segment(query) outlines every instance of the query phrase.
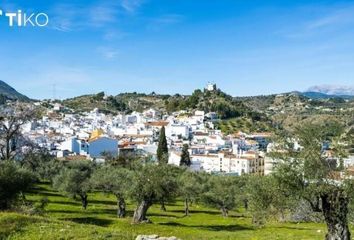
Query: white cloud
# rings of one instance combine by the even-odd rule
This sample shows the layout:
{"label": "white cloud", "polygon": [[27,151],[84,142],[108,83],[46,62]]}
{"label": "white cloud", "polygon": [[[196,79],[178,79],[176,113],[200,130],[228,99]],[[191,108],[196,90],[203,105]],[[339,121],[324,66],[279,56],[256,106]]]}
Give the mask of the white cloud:
{"label": "white cloud", "polygon": [[310,22],[307,24],[307,28],[311,30],[334,26],[346,24],[353,24],[354,22],[354,7],[350,7],[346,8],[341,8],[333,10],[328,14],[323,17],[314,20],[314,21]]}
{"label": "white cloud", "polygon": [[63,4],[59,4],[55,6],[52,10],[50,14],[52,16],[52,28],[56,30],[67,32],[70,31],[86,29],[96,27],[100,27],[104,26],[109,23],[114,23],[118,21],[118,5],[111,2],[105,1],[98,4],[92,5],[87,5]]}
{"label": "white cloud", "polygon": [[90,13],[90,23],[95,26],[99,26],[103,25],[107,23],[111,23],[115,22],[118,18],[117,13],[117,11],[114,5],[107,4],[105,5],[100,5],[94,6],[89,9]]}
{"label": "white cloud", "polygon": [[176,24],[181,22],[184,20],[184,16],[183,15],[175,14],[166,14],[159,17],[152,19],[148,25],[147,26],[148,29],[153,30],[159,30],[167,26]]}
{"label": "white cloud", "polygon": [[119,53],[120,52],[112,48],[108,47],[99,47],[98,46],[97,51],[100,55],[106,59],[113,59],[117,57]]}
{"label": "white cloud", "polygon": [[143,0],[121,0],[121,7],[125,10],[130,13],[134,13],[142,6],[145,1]]}
{"label": "white cloud", "polygon": [[108,30],[104,33],[103,38],[104,40],[111,41],[121,39],[126,36],[130,34],[125,32],[124,32],[117,29],[110,29]]}

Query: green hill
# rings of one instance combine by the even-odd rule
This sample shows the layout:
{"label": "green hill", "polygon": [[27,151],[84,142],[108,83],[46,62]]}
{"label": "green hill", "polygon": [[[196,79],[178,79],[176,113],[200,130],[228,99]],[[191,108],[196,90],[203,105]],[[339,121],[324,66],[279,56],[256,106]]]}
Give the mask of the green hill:
{"label": "green hill", "polygon": [[7,100],[12,100],[29,101],[30,99],[28,97],[18,92],[13,88],[9,85],[3,81],[0,80],[0,103],[4,103]]}
{"label": "green hill", "polygon": [[113,112],[124,111],[128,112],[135,111],[142,111],[150,108],[154,108],[166,113],[170,113],[182,110],[192,111],[195,110],[202,110],[206,112],[216,112],[221,119],[226,119],[238,117],[250,117],[254,119],[260,119],[263,117],[258,112],[253,110],[247,106],[241,101],[235,100],[232,96],[228,95],[220,90],[210,91],[203,91],[198,89],[194,91],[192,95],[182,95],[178,94],[174,95],[145,94],[141,93],[124,93],[114,96],[105,96],[103,92],[91,95],[85,95],[69,99],[63,101],[64,105],[78,111],[87,111],[96,108],[102,111]]}

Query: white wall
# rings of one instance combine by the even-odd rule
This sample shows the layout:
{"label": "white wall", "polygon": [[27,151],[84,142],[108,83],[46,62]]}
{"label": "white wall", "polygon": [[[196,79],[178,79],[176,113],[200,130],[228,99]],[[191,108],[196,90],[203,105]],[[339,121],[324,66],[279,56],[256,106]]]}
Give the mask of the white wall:
{"label": "white wall", "polygon": [[103,152],[110,152],[113,156],[117,156],[118,154],[118,142],[116,139],[112,139],[107,137],[102,137],[90,142],[89,143],[89,148],[88,152],[91,158],[92,157],[100,157]]}

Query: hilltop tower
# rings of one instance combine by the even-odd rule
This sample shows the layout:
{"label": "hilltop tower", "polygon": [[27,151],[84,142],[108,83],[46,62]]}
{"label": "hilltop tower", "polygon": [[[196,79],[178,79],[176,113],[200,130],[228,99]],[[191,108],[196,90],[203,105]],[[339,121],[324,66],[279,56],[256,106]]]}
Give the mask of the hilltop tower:
{"label": "hilltop tower", "polygon": [[217,90],[217,87],[215,83],[208,82],[208,83],[205,89],[208,91],[213,91]]}

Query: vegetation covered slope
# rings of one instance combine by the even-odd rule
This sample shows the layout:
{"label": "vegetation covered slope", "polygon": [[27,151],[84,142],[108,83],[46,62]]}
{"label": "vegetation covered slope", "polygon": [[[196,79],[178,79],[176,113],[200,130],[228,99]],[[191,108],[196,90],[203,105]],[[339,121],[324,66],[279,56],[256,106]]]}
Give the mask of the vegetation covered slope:
{"label": "vegetation covered slope", "polygon": [[241,101],[248,107],[264,114],[272,121],[272,125],[276,128],[283,128],[290,130],[296,126],[311,121],[315,120],[318,122],[333,120],[344,123],[349,128],[354,128],[354,100],[350,100],[341,98],[313,99],[307,97],[297,92],[288,93],[276,95],[237,98]]}
{"label": "vegetation covered slope", "polygon": [[0,103],[4,103],[7,100],[16,100],[25,101],[29,101],[30,99],[24,95],[18,92],[13,88],[3,81],[0,80]]}
{"label": "vegetation covered slope", "polygon": [[86,95],[64,100],[62,104],[77,111],[88,111],[98,108],[101,112],[114,113],[121,111],[128,113],[135,111],[140,112],[149,108],[153,108],[169,114],[176,111],[183,110],[191,113],[195,110],[202,110],[206,112],[216,112],[221,120],[216,123],[217,128],[221,129],[224,133],[234,133],[240,131],[250,132],[255,131],[272,131],[278,128],[292,129],[296,125],[312,119],[317,119],[322,121],[330,119],[348,123],[349,128],[353,126],[354,112],[354,100],[339,98],[312,99],[299,92],[248,97],[233,97],[219,90],[209,91],[196,89],[191,95],[161,95],[153,93],[149,94],[135,93],[124,93],[113,96],[105,96],[103,92],[91,95]]}
{"label": "vegetation covered slope", "polygon": [[164,108],[164,104],[163,100],[166,96],[161,95],[133,93],[123,93],[116,96],[107,96],[102,92],[96,94],[86,95],[80,96],[73,98],[64,100],[63,103],[66,106],[76,111],[82,112],[85,111],[90,111],[96,108],[103,112],[113,113],[122,112],[143,111],[152,107],[159,109]]}
{"label": "vegetation covered slope", "polygon": [[256,119],[260,119],[262,116],[257,112],[244,105],[242,101],[239,101],[228,95],[220,90],[210,91],[203,91],[198,89],[194,91],[192,95],[183,95],[177,94],[172,96],[170,95],[160,95],[153,93],[149,94],[133,93],[123,93],[116,96],[105,96],[103,92],[98,94],[81,96],[63,101],[63,104],[75,110],[84,111],[91,110],[95,108],[114,112],[117,111],[125,111],[129,112],[134,111],[140,111],[140,112],[149,108],[154,108],[163,112],[170,113],[181,110],[202,110],[206,112],[216,112],[220,118],[225,119],[237,117],[243,117],[247,116]]}

